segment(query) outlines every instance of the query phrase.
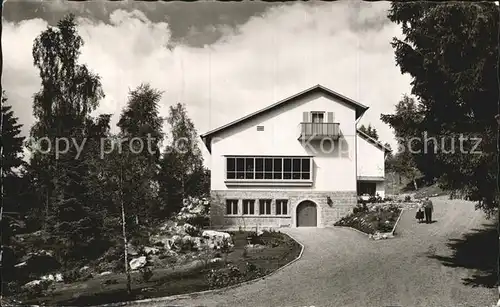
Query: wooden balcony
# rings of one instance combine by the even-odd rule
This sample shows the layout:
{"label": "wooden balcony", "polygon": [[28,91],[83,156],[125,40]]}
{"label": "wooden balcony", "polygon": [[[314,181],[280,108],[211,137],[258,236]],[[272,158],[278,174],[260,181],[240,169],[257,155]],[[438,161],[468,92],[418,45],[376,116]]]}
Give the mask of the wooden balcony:
{"label": "wooden balcony", "polygon": [[331,139],[336,140],[340,137],[340,132],[339,123],[321,123],[303,122],[299,125],[300,129],[299,140],[312,140]]}

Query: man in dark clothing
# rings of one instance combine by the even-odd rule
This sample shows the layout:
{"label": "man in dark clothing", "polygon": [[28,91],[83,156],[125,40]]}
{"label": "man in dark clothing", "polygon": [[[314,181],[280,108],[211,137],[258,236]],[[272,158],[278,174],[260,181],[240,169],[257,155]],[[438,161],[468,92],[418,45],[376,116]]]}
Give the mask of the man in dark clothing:
{"label": "man in dark clothing", "polygon": [[433,204],[431,200],[427,197],[426,196],[424,203],[425,223],[431,223],[432,221]]}

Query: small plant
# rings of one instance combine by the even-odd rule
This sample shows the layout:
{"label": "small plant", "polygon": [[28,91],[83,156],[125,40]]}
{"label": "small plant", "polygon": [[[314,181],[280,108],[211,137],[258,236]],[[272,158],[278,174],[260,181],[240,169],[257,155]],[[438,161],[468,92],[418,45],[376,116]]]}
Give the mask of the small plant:
{"label": "small plant", "polygon": [[213,269],[208,272],[207,276],[207,280],[210,288],[218,288],[228,286],[240,282],[243,276],[239,269],[235,266],[230,264],[224,268],[218,269]]}
{"label": "small plant", "polygon": [[404,202],[411,202],[411,196],[407,195],[408,196],[405,196]]}
{"label": "small plant", "polygon": [[141,277],[143,282],[147,282],[152,278],[154,274],[152,269],[148,266],[140,269]]}

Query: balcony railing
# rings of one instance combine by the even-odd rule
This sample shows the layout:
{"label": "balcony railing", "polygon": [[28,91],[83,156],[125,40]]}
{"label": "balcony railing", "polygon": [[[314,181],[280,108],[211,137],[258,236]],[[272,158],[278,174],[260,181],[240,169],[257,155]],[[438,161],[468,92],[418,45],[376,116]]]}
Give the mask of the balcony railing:
{"label": "balcony railing", "polygon": [[339,123],[322,123],[302,122],[300,125],[300,134],[299,139],[317,140],[327,138],[338,139],[340,135]]}

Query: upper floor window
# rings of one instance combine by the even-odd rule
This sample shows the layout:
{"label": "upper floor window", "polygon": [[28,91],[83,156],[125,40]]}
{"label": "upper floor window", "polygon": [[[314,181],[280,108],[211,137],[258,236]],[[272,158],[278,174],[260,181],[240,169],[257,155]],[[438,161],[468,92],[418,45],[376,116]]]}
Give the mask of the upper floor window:
{"label": "upper floor window", "polygon": [[312,123],[323,123],[324,121],[324,113],[322,112],[311,112],[311,119]]}
{"label": "upper floor window", "polygon": [[226,178],[229,180],[237,179],[244,180],[312,180],[312,157],[226,157]]}

